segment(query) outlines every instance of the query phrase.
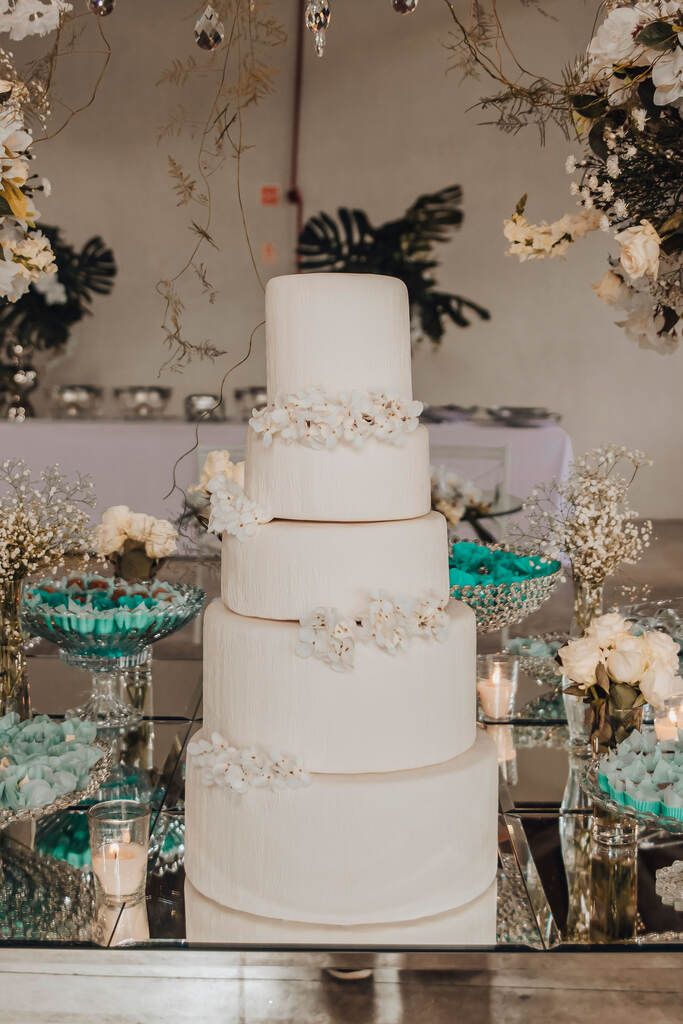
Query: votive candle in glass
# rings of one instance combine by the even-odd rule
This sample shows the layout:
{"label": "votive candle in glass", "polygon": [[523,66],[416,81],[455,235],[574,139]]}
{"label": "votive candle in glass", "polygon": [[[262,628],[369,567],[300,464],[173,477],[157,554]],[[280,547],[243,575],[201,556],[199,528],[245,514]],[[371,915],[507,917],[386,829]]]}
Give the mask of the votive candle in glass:
{"label": "votive candle in glass", "polygon": [[501,654],[479,656],[478,661],[478,674],[477,689],[482,710],[487,718],[500,721],[510,718],[513,712],[518,679],[519,661],[518,656]]}
{"label": "votive candle in glass", "polygon": [[143,899],[145,894],[149,838],[150,810],[148,805],[132,800],[112,800],[93,805],[88,812],[92,866],[93,871],[103,892],[105,903],[120,904]]}
{"label": "votive candle in glass", "polygon": [[654,722],[655,733],[659,742],[675,743],[678,738],[678,729],[683,726],[683,702],[680,696],[665,702],[663,708],[655,711]]}

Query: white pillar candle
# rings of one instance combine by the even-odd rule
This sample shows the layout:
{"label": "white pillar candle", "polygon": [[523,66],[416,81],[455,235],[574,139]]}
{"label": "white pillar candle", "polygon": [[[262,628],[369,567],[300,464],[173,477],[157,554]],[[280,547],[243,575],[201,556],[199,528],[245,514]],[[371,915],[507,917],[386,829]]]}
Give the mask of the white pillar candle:
{"label": "white pillar candle", "polygon": [[477,685],[481,706],[487,718],[502,719],[509,717],[517,683],[508,678],[503,678],[501,665],[496,664],[491,675],[490,679],[480,679]]}
{"label": "white pillar candle", "polygon": [[656,736],[660,742],[677,741],[678,737],[678,726],[679,716],[676,708],[670,708],[666,714],[656,718],[654,723]]}
{"label": "white pillar candle", "polygon": [[92,851],[92,865],[94,873],[98,879],[106,896],[122,901],[131,896],[139,896],[140,892],[144,892],[148,852],[146,847],[135,843],[110,843]]}

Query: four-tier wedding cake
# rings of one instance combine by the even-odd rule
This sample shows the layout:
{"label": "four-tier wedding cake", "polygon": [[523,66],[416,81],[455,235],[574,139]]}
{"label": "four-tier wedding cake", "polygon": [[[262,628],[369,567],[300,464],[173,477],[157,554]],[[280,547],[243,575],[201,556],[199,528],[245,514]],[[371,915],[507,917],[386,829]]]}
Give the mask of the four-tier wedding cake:
{"label": "four-tier wedding cake", "polygon": [[266,293],[267,407],[253,416],[248,433],[244,489],[234,481],[215,484],[212,499],[222,531],[222,597],[205,612],[204,729],[191,745],[187,765],[186,901],[188,938],[197,941],[470,944],[495,942],[497,771],[495,747],[475,725],[475,617],[467,605],[449,601],[446,521],[430,509],[428,433],[417,421],[422,407],[412,399],[408,291],[396,278],[342,274],[310,274],[272,279]]}

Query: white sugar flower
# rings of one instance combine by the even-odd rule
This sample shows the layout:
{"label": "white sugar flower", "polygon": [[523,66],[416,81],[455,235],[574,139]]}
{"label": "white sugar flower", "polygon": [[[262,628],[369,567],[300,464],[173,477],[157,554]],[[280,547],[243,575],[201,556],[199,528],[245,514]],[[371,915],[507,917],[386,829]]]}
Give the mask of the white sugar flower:
{"label": "white sugar flower", "polygon": [[615,214],[618,220],[622,220],[626,218],[628,214],[628,209],[626,204],[624,200],[619,198],[615,201],[614,208]]}
{"label": "white sugar flower", "polygon": [[211,509],[208,530],[219,535],[225,533],[235,536],[239,540],[244,540],[254,535],[259,525],[269,522],[271,517],[246,496],[242,488],[234,479],[231,479],[222,471],[208,482],[207,489],[210,494]]}
{"label": "white sugar flower", "polygon": [[313,387],[301,392],[277,396],[276,400],[263,409],[254,412],[249,425],[268,447],[278,434],[286,443],[300,443],[316,449],[331,449],[341,442],[358,447],[371,437],[397,444],[403,443],[406,435],[417,428],[423,404],[412,401],[407,402],[395,396],[376,391],[343,393],[339,395],[328,395],[319,388]]}
{"label": "white sugar flower", "polygon": [[336,671],[347,671],[353,668],[355,651],[355,627],[353,621],[342,617],[338,610],[334,608],[319,607],[310,615],[300,620],[300,627],[295,652],[297,656],[304,658],[312,656],[327,663]]}
{"label": "white sugar flower", "polygon": [[576,171],[577,165],[576,157],[572,154],[567,157],[565,163],[565,170],[567,174],[572,174]]}
{"label": "white sugar flower", "polygon": [[241,750],[232,746],[220,734],[212,733],[211,742],[204,739],[194,740],[188,745],[188,752],[201,770],[201,780],[204,785],[228,788],[239,794],[244,794],[250,789],[261,789],[268,788],[275,791],[287,788],[293,788],[310,785],[311,778],[297,759],[271,751],[267,753],[252,747]]}
{"label": "white sugar flower", "polygon": [[604,199],[608,201],[611,201],[614,195],[614,190],[612,185],[610,181],[605,181],[601,187],[601,192]]}

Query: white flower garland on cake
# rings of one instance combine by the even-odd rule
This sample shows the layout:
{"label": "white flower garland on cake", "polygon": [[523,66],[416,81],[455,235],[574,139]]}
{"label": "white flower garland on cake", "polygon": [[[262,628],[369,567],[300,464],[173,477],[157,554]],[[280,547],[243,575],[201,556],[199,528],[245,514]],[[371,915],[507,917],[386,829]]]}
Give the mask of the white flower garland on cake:
{"label": "white flower garland on cake", "polygon": [[228,533],[243,541],[253,536],[259,524],[264,524],[272,519],[261,508],[248,498],[240,485],[236,480],[230,478],[224,471],[210,480],[206,486],[210,496],[211,510],[208,527],[209,531],[217,534]]}
{"label": "white flower garland on cake", "polygon": [[241,749],[231,746],[227,740],[215,731],[211,736],[211,740],[201,739],[188,743],[188,751],[202,771],[201,782],[208,787],[216,786],[228,788],[240,794],[246,793],[251,787],[279,791],[289,788],[299,788],[310,784],[311,778],[297,759],[274,751],[266,752],[253,747]]}
{"label": "white flower garland on cake", "polygon": [[339,442],[361,447],[369,437],[399,445],[403,443],[406,436],[417,428],[423,407],[422,402],[403,399],[394,394],[377,391],[354,391],[333,395],[326,394],[320,387],[310,387],[300,392],[277,396],[276,400],[260,410],[254,410],[249,424],[267,447],[278,434],[287,443],[298,443],[317,449],[333,449]]}
{"label": "white flower garland on cake", "polygon": [[338,609],[321,607],[301,620],[295,654],[303,658],[312,656],[327,663],[336,671],[353,670],[356,641],[374,642],[377,646],[391,654],[405,648],[410,638],[417,636],[427,639],[444,640],[448,629],[447,603],[432,596],[419,599],[393,596],[383,591],[371,592],[369,607],[356,619],[342,617]]}

